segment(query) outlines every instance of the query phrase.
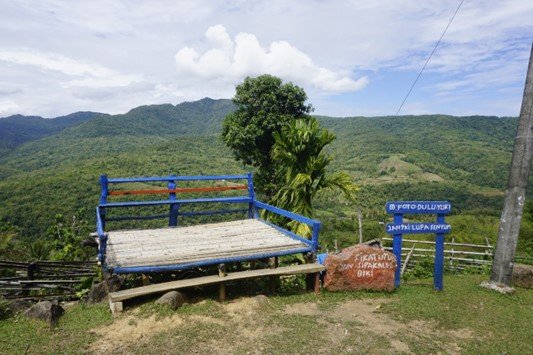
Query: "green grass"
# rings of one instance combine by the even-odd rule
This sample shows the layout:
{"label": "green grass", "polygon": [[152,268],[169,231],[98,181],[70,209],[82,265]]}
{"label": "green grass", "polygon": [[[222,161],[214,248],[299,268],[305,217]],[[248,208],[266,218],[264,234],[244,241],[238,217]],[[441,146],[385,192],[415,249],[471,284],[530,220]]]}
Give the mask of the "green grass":
{"label": "green grass", "polygon": [[[269,297],[266,304],[253,302],[254,298],[237,298],[223,304],[209,299],[186,305],[176,311],[171,311],[150,302],[128,308],[124,314],[113,319],[105,305],[87,306],[81,305],[68,309],[54,329],[38,321],[30,321],[20,316],[0,322],[0,351],[7,354],[34,353],[76,353],[103,348],[93,346],[98,340],[102,344],[111,343],[107,350],[126,353],[149,354],[167,353],[171,348],[174,353],[210,353],[215,352],[244,354],[253,353],[309,353],[313,352],[338,353],[399,353],[411,351],[415,353],[456,352],[476,354],[521,354],[532,353],[533,290],[517,289],[514,295],[503,295],[480,288],[479,283],[488,277],[481,275],[445,276],[444,292],[433,291],[432,280],[415,280],[406,283],[394,293],[370,292],[322,292],[319,296],[303,291]],[[108,337],[103,339],[89,330],[103,328]],[[239,297],[239,284],[234,284],[229,291]]]}
{"label": "green grass", "polygon": [[459,330],[467,328],[473,332],[473,338],[463,342],[463,351],[473,353],[511,353],[520,354],[533,353],[533,329],[531,325],[533,318],[533,291],[517,288],[514,295],[503,295],[478,287],[479,283],[488,277],[479,275],[445,276],[445,290],[441,293],[430,290],[432,279],[425,282],[414,281],[406,287],[402,287],[397,295],[402,302],[395,302],[385,305],[383,311],[389,313],[399,320],[403,322],[419,319],[431,320],[437,324],[438,329]]}
{"label": "green grass", "polygon": [[74,354],[79,353],[90,343],[96,339],[96,335],[87,331],[95,328],[109,324],[112,318],[107,305],[101,304],[92,306],[80,305],[67,309],[56,326],[51,327],[44,322],[27,319],[20,314],[6,320],[0,321],[0,353],[7,354],[20,354],[24,353],[35,354]]}

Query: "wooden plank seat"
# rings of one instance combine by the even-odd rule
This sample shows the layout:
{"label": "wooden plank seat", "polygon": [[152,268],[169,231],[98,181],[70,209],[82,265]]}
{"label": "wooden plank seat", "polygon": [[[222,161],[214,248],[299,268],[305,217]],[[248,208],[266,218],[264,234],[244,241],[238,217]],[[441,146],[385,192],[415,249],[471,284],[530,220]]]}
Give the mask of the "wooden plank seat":
{"label": "wooden plank seat", "polygon": [[243,260],[247,257],[257,258],[256,255],[271,253],[296,253],[310,250],[309,245],[284,233],[270,225],[258,219],[246,219],[234,221],[182,227],[173,227],[154,229],[121,230],[108,232],[107,247],[107,267],[112,270],[135,270],[135,267],[158,266],[166,265],[175,269],[188,268],[193,262],[197,265],[206,264],[217,264],[221,260],[228,260],[232,258]]}
{"label": "wooden plank seat", "polygon": [[152,294],[160,294],[164,292],[193,287],[203,286],[258,277],[304,274],[317,273],[324,271],[326,267],[317,263],[309,263],[311,264],[293,265],[280,267],[272,269],[265,269],[249,270],[229,273],[223,277],[216,275],[205,276],[196,278],[179,280],[128,289],[109,293],[109,300],[110,306],[113,312],[121,311],[123,307],[122,302],[134,298]]}

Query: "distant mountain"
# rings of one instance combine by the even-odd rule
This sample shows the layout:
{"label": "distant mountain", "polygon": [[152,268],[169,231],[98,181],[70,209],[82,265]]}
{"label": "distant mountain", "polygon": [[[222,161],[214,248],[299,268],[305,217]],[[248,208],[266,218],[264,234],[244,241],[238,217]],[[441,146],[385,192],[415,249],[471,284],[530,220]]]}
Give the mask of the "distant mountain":
{"label": "distant mountain", "polygon": [[233,111],[235,107],[231,100],[224,99],[216,100],[205,98],[198,101],[181,103],[177,105],[166,104],[142,106],[135,108],[124,114],[100,117],[70,129],[64,133],[71,137],[103,137],[120,135],[139,136],[155,135],[160,136],[184,136],[213,134],[219,131],[222,119],[229,113]]}
{"label": "distant mountain", "polygon": [[9,151],[24,143],[42,138],[56,133],[68,127],[76,125],[90,120],[98,116],[104,116],[106,115],[94,112],[77,112],[68,115],[54,118],[45,118],[38,116],[13,115],[8,117],[0,118],[0,151]]}

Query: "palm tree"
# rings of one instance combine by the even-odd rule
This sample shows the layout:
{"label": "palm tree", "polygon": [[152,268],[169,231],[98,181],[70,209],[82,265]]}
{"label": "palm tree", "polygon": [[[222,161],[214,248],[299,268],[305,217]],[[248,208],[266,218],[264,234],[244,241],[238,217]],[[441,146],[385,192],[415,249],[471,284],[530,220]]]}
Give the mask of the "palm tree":
{"label": "palm tree", "polygon": [[[284,126],[280,133],[274,133],[275,142],[272,151],[272,158],[276,166],[278,177],[284,183],[274,196],[272,202],[278,206],[309,217],[313,217],[313,200],[317,193],[326,189],[339,189],[344,193],[345,197],[351,200],[355,197],[355,193],[358,189],[348,174],[344,172],[327,173],[327,167],[333,157],[323,151],[326,146],[335,140],[335,135],[325,129],[321,129],[316,119],[312,118],[308,120],[296,119],[290,121],[288,125]],[[288,226],[296,233],[305,236],[310,236],[311,232],[306,224],[291,221]]]}

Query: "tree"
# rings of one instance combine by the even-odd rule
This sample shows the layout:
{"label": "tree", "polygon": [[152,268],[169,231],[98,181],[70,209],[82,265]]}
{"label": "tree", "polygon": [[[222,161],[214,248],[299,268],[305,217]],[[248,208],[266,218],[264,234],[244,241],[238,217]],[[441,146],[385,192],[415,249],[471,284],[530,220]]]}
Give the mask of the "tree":
{"label": "tree", "polygon": [[[324,152],[324,148],[336,139],[335,135],[325,129],[321,129],[316,119],[311,118],[307,120],[296,119],[291,121],[278,132],[274,133],[275,142],[272,152],[272,159],[275,164],[278,177],[283,182],[273,199],[273,203],[278,206],[308,217],[313,217],[313,198],[321,191],[328,189],[340,189],[346,197],[352,201],[358,188],[352,181],[351,177],[344,172],[327,173],[327,167],[333,157]],[[305,224],[294,221],[288,224],[295,233],[306,236],[310,235],[310,228]]]}
{"label": "tree", "polygon": [[255,177],[257,191],[267,194],[267,198],[271,197],[277,186],[271,155],[271,150],[274,143],[273,133],[280,132],[283,126],[287,125],[290,120],[297,118],[305,120],[310,118],[306,115],[313,110],[312,105],[306,105],[307,95],[303,89],[291,83],[283,83],[281,79],[270,75],[262,75],[255,78],[248,77],[236,87],[236,93],[233,100],[237,107],[236,111],[226,116],[223,123],[222,132],[222,138],[225,143],[233,152],[237,160],[243,163],[258,168]]}
{"label": "tree", "polygon": [[[61,261],[77,261],[88,260],[94,251],[83,247],[81,242],[87,237],[88,223],[82,217],[85,212],[85,209],[80,209],[68,218],[61,214],[55,215],[55,223],[48,228],[47,235],[49,239],[48,243],[50,247],[49,253],[52,260]],[[37,251],[41,251],[40,247]]]}

